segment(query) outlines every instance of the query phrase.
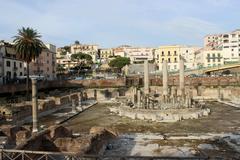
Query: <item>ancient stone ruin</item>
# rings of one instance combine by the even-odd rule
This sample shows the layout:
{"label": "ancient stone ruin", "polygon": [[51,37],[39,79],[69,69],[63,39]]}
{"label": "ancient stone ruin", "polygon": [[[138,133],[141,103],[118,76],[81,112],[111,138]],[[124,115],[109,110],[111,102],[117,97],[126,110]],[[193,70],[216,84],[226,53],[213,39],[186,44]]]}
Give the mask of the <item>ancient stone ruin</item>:
{"label": "ancient stone ruin", "polygon": [[133,119],[137,119],[150,120],[160,122],[173,122],[180,121],[184,119],[195,119],[200,117],[209,115],[211,109],[205,108],[203,104],[193,100],[193,94],[191,88],[186,89],[184,81],[184,59],[180,57],[180,61],[179,63],[180,67],[179,78],[179,87],[173,86],[169,87],[168,82],[168,67],[166,59],[163,63],[162,76],[163,82],[162,93],[155,93],[150,91],[149,84],[149,79],[148,60],[144,61],[144,88],[139,88],[135,86],[132,87],[131,98],[126,97],[125,101],[122,101],[120,107],[114,108],[110,108],[111,111],[116,113],[121,116],[125,116]]}

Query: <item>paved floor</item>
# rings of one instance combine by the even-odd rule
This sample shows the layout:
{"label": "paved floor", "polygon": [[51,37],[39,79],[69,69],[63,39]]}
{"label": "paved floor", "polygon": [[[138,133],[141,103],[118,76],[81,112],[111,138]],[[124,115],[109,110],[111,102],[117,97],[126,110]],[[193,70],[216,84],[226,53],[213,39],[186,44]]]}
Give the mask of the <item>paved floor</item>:
{"label": "paved floor", "polygon": [[115,128],[120,133],[157,133],[164,134],[168,133],[172,134],[197,133],[207,133],[211,132],[212,133],[233,132],[240,131],[240,109],[236,108],[226,105],[215,102],[207,103],[207,107],[211,109],[211,113],[209,116],[198,119],[190,120],[184,120],[179,122],[171,123],[160,123],[148,121],[138,120],[133,120],[128,118],[124,118],[114,114],[110,113],[108,107],[112,105],[118,105],[116,104],[98,104],[95,106],[80,114],[76,117],[65,124],[67,127],[71,128],[75,132],[88,132],[91,127],[95,126],[99,126]]}

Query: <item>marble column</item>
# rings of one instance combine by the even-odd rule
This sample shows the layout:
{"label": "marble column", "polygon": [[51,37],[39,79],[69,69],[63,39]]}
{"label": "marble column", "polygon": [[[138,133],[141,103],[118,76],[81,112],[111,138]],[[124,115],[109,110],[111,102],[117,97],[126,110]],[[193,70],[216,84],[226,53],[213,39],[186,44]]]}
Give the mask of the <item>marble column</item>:
{"label": "marble column", "polygon": [[131,99],[133,100],[131,100],[134,105],[136,101],[136,99],[135,101],[136,97],[136,87],[133,87],[132,90],[132,94]]}
{"label": "marble column", "polygon": [[141,90],[137,90],[137,108],[140,108],[141,106]]}
{"label": "marble column", "polygon": [[124,69],[125,75],[126,76],[128,76],[129,72],[129,66],[127,64]]}
{"label": "marble column", "polygon": [[37,94],[37,79],[33,78],[32,79],[32,124],[33,122],[32,132],[34,133],[38,132],[38,109]]}
{"label": "marble column", "polygon": [[72,112],[75,113],[76,113],[76,103],[74,99],[72,99]]}
{"label": "marble column", "polygon": [[149,73],[148,60],[144,60],[144,93],[145,95],[149,94]]}
{"label": "marble column", "polygon": [[165,104],[167,102],[168,92],[168,67],[166,59],[165,61],[164,59],[162,68],[163,80],[163,97]]}
{"label": "marble column", "polygon": [[184,60],[180,55],[179,66],[179,81],[180,95],[183,99],[185,95],[184,88],[185,90],[184,75]]}

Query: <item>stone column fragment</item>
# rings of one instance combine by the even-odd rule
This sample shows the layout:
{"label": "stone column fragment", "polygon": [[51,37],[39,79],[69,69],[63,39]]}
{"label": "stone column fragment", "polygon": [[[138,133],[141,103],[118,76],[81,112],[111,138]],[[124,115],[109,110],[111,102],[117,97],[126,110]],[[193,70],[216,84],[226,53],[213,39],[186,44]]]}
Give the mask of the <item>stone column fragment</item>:
{"label": "stone column fragment", "polygon": [[162,67],[163,82],[163,97],[165,104],[167,102],[168,90],[168,69],[167,65],[168,67],[167,62],[165,59],[163,62],[163,67],[162,65],[163,69]]}
{"label": "stone column fragment", "polygon": [[33,133],[38,132],[38,109],[37,94],[37,79],[33,78],[32,79],[32,120],[33,124],[32,131]]}
{"label": "stone column fragment", "polygon": [[149,71],[148,60],[145,60],[144,63],[144,93],[145,95],[149,94]]}
{"label": "stone column fragment", "polygon": [[184,76],[184,60],[181,56],[180,58],[179,65],[179,81],[180,95],[183,99],[185,95],[183,94],[185,94],[184,89],[185,89]]}

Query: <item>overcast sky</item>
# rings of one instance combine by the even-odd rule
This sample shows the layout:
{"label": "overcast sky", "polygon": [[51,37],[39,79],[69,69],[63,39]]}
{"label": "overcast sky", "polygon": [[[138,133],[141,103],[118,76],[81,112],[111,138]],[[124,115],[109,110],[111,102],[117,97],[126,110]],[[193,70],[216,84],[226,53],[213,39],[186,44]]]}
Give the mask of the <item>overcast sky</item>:
{"label": "overcast sky", "polygon": [[234,30],[240,27],[240,0],[0,0],[0,39],[11,41],[13,36],[17,34],[17,29],[28,26],[38,30],[41,34],[44,42],[54,44],[58,47],[72,43],[77,39],[82,43],[90,43],[99,44],[102,48],[110,47],[114,47],[119,45],[126,44],[137,46],[148,46],[155,47],[166,44],[179,44],[202,45],[204,35],[214,33],[225,32]]}

